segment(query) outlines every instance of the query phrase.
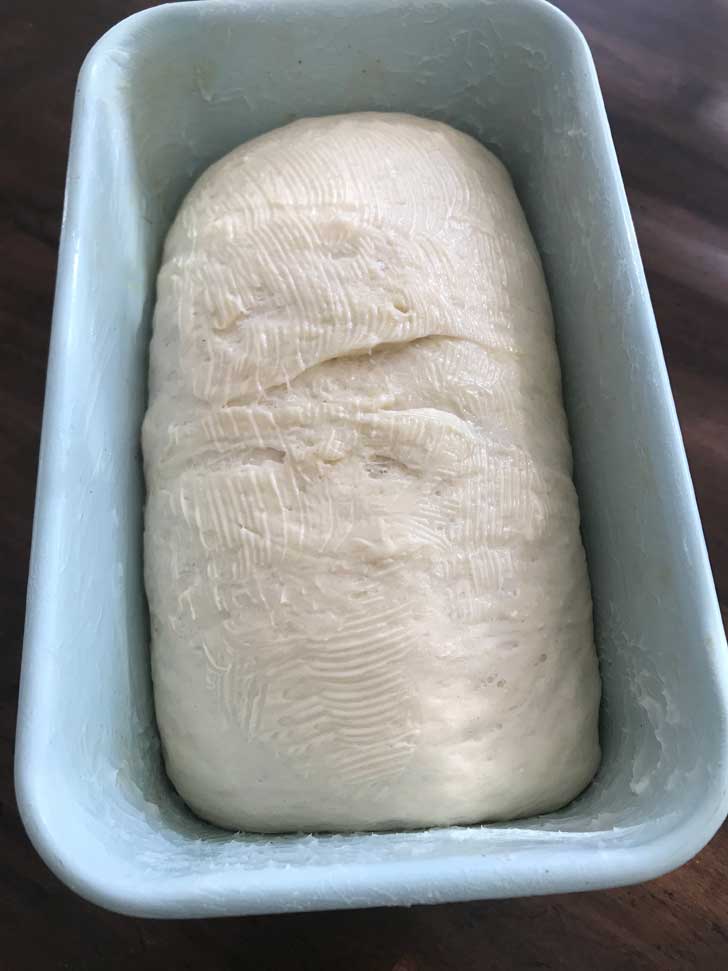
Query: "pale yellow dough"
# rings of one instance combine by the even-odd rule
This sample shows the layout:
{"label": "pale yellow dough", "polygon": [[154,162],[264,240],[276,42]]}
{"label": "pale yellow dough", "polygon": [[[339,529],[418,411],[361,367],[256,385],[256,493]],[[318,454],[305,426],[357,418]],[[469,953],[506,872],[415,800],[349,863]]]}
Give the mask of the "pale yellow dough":
{"label": "pale yellow dough", "polygon": [[152,625],[152,662],[157,715],[168,773],[183,798],[200,815],[225,827],[261,831],[386,829],[506,819],[560,808],[586,787],[597,767],[599,684],[589,589],[549,302],[537,251],[504,165],[474,140],[445,125],[404,115],[366,114],[299,121],[240,146],[205,172],[185,200],[166,240],[154,316],[149,407],[142,430],[147,486],[145,570]]}

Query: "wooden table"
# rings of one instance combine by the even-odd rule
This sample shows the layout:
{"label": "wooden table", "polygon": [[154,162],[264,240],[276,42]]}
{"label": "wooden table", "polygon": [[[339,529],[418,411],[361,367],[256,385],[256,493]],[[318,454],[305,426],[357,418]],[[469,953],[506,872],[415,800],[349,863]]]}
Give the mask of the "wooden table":
{"label": "wooden table", "polygon": [[[73,91],[81,59],[94,40],[113,23],[148,4],[124,0],[2,0],[0,7],[0,437],[0,611],[2,616],[0,813],[1,857],[0,967],[13,971],[186,968],[292,971],[471,971],[511,969],[728,969],[728,831],[724,828],[698,858],[672,875],[636,888],[578,895],[403,909],[189,922],[133,920],[107,913],[75,897],[47,871],[26,838],[15,807],[11,768],[25,593],[44,379]],[[677,404],[721,601],[728,604],[728,5],[725,0],[561,0],[560,6],[583,28],[594,52],[637,229]]]}

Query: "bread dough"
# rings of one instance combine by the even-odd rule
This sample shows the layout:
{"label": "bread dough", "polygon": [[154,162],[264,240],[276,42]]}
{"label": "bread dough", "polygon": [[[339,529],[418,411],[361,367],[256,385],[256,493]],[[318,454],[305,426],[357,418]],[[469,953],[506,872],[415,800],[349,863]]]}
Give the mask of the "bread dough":
{"label": "bread dough", "polygon": [[560,808],[586,786],[597,768],[599,684],[588,583],[549,301],[537,252],[505,167],[475,140],[443,124],[403,115],[367,113],[298,121],[244,144],[207,170],[185,200],[167,238],[159,278],[151,349],[150,402],[142,433],[147,483],[145,571],[152,626],[152,662],[157,715],[168,773],[181,795],[198,815],[228,828],[263,831],[388,829],[506,819]]}

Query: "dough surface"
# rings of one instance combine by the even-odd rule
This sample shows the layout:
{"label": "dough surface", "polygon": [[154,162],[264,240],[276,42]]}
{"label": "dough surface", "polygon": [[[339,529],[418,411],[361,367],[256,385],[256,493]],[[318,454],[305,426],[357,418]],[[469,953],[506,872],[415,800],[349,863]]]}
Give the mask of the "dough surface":
{"label": "dough surface", "polygon": [[227,828],[263,831],[387,829],[507,819],[562,807],[588,784],[599,762],[597,723],[600,690],[588,581],[549,301],[538,254],[507,172],[497,159],[473,139],[445,125],[404,115],[367,113],[298,121],[244,144],[207,170],[188,194],[167,237],[159,278],[151,349],[149,406],[142,431],[146,475],[145,574],[152,625],[152,663],[157,715],[169,777],[196,813]]}

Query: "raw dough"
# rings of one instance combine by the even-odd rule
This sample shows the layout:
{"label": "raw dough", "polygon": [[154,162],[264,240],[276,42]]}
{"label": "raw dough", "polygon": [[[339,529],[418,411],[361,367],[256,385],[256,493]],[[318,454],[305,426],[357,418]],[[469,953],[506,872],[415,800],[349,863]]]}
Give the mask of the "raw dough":
{"label": "raw dough", "polygon": [[588,784],[599,761],[597,718],[600,691],[587,577],[549,302],[540,261],[507,172],[499,161],[473,139],[442,124],[403,115],[369,113],[298,121],[240,146],[204,173],[186,199],[167,238],[159,279],[151,353],[150,398],[143,438],[148,493],[145,540],[156,708],[168,775],[196,813],[225,827],[264,831],[386,829],[504,819],[560,808]]}

